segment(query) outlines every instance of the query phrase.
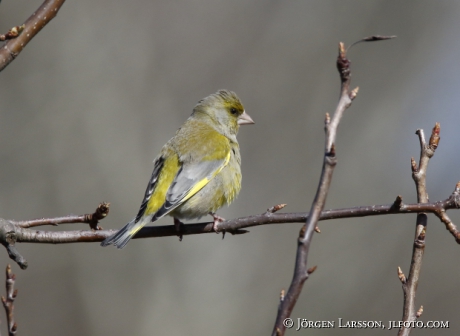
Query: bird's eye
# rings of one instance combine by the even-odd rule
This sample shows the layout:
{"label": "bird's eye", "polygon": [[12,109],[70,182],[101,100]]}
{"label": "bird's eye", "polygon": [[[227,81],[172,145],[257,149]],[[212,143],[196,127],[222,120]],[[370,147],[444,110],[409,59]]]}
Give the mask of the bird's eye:
{"label": "bird's eye", "polygon": [[234,115],[236,115],[238,111],[237,110],[237,109],[233,107],[234,108],[231,108],[230,112]]}

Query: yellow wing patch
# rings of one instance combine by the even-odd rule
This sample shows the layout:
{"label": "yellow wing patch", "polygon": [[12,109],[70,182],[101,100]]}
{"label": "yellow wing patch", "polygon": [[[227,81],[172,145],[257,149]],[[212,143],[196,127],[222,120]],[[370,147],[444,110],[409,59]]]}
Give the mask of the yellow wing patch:
{"label": "yellow wing patch", "polygon": [[[210,171],[207,176],[198,181],[190,187],[180,199],[176,199],[172,204],[167,201],[167,195],[170,188],[176,178],[177,173],[180,169],[180,164],[177,156],[175,155],[167,159],[161,172],[159,178],[158,183],[147,205],[147,207],[140,224],[148,215],[154,215],[152,219],[160,218],[188,200],[205,186],[218,174],[221,172],[224,167],[228,165],[231,157],[231,152],[229,151],[225,157],[221,165],[217,167],[214,171]],[[139,228],[135,227],[131,229],[130,233],[136,233],[145,223],[143,223]]]}
{"label": "yellow wing patch", "polygon": [[177,155],[172,155],[166,159],[164,163],[164,166],[160,174],[158,182],[156,187],[148,203],[144,216],[156,213],[163,205],[165,201],[166,195],[169,188],[173,182],[176,175],[179,169],[179,161]]}
{"label": "yellow wing patch", "polygon": [[229,163],[231,157],[230,152],[229,152],[226,157],[224,163],[209,177],[207,177],[197,182],[190,190],[187,194],[182,200],[181,203],[182,203],[186,201],[200,190],[207,184],[208,184],[211,179],[215,177],[218,173],[220,173],[225,166]]}

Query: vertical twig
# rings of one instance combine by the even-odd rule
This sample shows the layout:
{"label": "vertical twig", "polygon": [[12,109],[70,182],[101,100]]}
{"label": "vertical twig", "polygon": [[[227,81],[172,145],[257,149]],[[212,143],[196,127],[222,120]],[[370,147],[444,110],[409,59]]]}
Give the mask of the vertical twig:
{"label": "vertical twig", "polygon": [[11,272],[11,268],[9,263],[6,268],[6,298],[2,296],[1,299],[6,312],[7,320],[8,331],[8,335],[11,336],[15,335],[17,330],[17,325],[14,319],[14,301],[17,295],[17,290],[14,289],[14,287],[16,276]]}
{"label": "vertical twig", "polygon": [[[425,238],[427,223],[427,213],[418,213],[416,220],[416,229],[410,268],[408,277],[406,278],[398,266],[398,275],[401,281],[404,295],[403,315],[402,322],[410,322],[414,321],[420,316],[423,309],[419,309],[415,305],[416,292],[420,275],[425,245]],[[428,203],[429,201],[426,185],[426,173],[429,160],[434,154],[439,142],[440,124],[436,123],[434,127],[428,145],[426,142],[424,132],[421,128],[415,131],[419,138],[420,144],[420,159],[418,168],[414,158],[411,159],[412,176],[415,182],[416,186],[418,203]],[[398,336],[408,336],[411,331],[410,327],[411,323],[407,323],[408,327],[403,326],[399,329]]]}
{"label": "vertical twig", "polygon": [[317,266],[307,269],[307,261],[309,249],[313,233],[317,225],[321,212],[324,207],[334,168],[337,162],[335,146],[337,129],[344,111],[350,106],[352,101],[357,96],[358,88],[350,91],[350,63],[346,56],[346,50],[344,44],[340,42],[339,47],[339,54],[337,60],[337,67],[340,74],[341,84],[341,92],[339,101],[336,110],[331,119],[326,113],[325,124],[326,140],[322,171],[318,187],[307,221],[300,231],[297,243],[297,249],[294,274],[289,288],[286,294],[281,296],[277,316],[272,335],[284,335],[286,327],[285,320],[290,316],[293,309],[300,294],[304,283]]}
{"label": "vertical twig", "polygon": [[[297,249],[294,273],[290,286],[286,295],[282,295],[279,305],[276,319],[272,334],[273,336],[284,335],[286,327],[292,327],[290,316],[302,289],[304,283],[311,273],[315,272],[316,266],[307,269],[307,262],[309,249],[312,237],[315,230],[325,203],[328,191],[332,178],[333,171],[337,162],[335,146],[337,129],[344,112],[351,104],[358,92],[358,87],[350,91],[351,74],[350,69],[350,62],[347,58],[347,51],[343,43],[339,43],[339,53],[336,64],[340,75],[341,85],[340,98],[335,111],[331,119],[328,113],[326,113],[325,123],[326,139],[325,151],[321,176],[315,197],[309,215],[305,224],[300,231],[297,243]],[[396,36],[371,36],[363,39],[357,42],[364,42],[385,40],[393,38]]]}

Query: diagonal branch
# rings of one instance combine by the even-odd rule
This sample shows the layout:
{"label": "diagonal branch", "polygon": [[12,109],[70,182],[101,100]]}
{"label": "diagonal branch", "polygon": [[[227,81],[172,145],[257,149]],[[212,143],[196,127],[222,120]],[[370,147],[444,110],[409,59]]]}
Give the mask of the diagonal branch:
{"label": "diagonal branch", "polygon": [[23,28],[22,34],[13,39],[9,39],[0,49],[0,72],[13,61],[38,32],[39,32],[56,16],[58,11],[65,1],[66,0],[46,0],[26,21],[23,25],[18,27]]}
{"label": "diagonal branch", "polygon": [[340,75],[341,83],[341,92],[339,102],[331,120],[329,114],[326,114],[325,126],[326,136],[326,143],[321,176],[315,198],[311,206],[310,213],[305,224],[300,231],[297,243],[297,249],[294,273],[289,289],[280,302],[276,319],[272,335],[284,335],[286,327],[283,321],[290,316],[293,309],[302,290],[304,283],[316,267],[307,269],[307,262],[310,244],[321,213],[324,207],[327,195],[332,178],[332,174],[337,162],[335,146],[337,129],[344,112],[351,104],[352,101],[356,96],[358,88],[350,91],[350,84],[351,78],[350,67],[350,63],[346,56],[346,50],[344,44],[340,42],[339,47],[339,54],[337,60],[337,67]]}

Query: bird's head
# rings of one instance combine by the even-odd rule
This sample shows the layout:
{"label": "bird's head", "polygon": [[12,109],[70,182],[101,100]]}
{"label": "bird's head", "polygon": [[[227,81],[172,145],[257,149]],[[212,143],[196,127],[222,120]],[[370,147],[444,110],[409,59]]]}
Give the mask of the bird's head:
{"label": "bird's head", "polygon": [[210,119],[210,121],[219,132],[227,136],[236,135],[240,125],[250,124],[254,124],[254,122],[250,116],[246,113],[240,100],[234,92],[226,90],[220,90],[199,101],[195,107],[193,113],[195,115],[203,114]]}

